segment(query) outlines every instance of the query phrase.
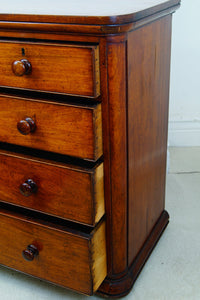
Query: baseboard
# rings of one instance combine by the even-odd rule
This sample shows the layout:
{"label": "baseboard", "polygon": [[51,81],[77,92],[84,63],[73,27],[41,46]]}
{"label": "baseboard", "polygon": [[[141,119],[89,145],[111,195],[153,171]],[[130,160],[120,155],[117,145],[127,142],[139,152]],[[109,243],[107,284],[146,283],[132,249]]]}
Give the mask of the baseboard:
{"label": "baseboard", "polygon": [[168,142],[169,146],[179,147],[196,146],[200,146],[200,121],[170,121],[169,124]]}

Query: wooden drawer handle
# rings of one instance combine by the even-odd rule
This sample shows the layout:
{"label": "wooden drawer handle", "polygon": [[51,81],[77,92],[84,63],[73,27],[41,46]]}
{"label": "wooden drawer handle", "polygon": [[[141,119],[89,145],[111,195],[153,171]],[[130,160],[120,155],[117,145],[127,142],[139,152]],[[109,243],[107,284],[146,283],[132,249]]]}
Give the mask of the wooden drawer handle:
{"label": "wooden drawer handle", "polygon": [[36,246],[32,245],[28,245],[27,248],[28,249],[23,250],[22,253],[23,258],[28,261],[33,261],[36,256],[39,255],[39,252]]}
{"label": "wooden drawer handle", "polygon": [[17,60],[13,62],[12,67],[13,73],[17,76],[21,76],[30,74],[32,69],[31,63],[28,60],[24,59],[20,59],[22,60]]}
{"label": "wooden drawer handle", "polygon": [[36,124],[35,124],[34,120],[28,117],[26,118],[24,119],[26,120],[20,120],[17,124],[17,128],[20,133],[24,135],[28,135],[29,133],[34,132],[36,128]]}
{"label": "wooden drawer handle", "polygon": [[26,180],[24,183],[23,182],[20,186],[20,190],[21,194],[27,197],[33,194],[33,193],[37,193],[36,192],[38,188],[37,189],[37,184],[31,179]]}

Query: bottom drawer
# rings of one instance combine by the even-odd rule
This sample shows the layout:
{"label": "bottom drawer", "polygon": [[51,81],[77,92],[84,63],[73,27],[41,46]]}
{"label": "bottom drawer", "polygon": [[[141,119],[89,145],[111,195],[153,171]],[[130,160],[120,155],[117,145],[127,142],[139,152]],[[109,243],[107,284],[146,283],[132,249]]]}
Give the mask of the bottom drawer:
{"label": "bottom drawer", "polygon": [[70,229],[65,226],[57,225],[41,220],[28,217],[2,209],[0,209],[0,241],[1,245],[0,260],[0,264],[7,266],[11,268],[54,283],[80,292],[91,296],[98,288],[105,277],[107,272],[106,267],[105,223],[103,222],[90,232],[86,233],[81,232],[77,229]]}

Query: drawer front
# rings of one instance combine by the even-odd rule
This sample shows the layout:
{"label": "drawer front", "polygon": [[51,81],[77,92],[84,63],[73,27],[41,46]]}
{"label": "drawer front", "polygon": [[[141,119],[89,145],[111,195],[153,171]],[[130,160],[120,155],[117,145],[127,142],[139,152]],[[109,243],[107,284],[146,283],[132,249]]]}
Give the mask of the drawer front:
{"label": "drawer front", "polygon": [[[89,295],[96,291],[106,275],[106,258],[105,235],[105,224],[103,223],[93,232],[90,235],[74,233],[44,225],[28,220],[11,215],[5,212],[0,211],[0,239],[1,243],[0,264],[7,266],[14,269],[31,275],[80,292]],[[34,260],[28,261],[23,258],[22,253],[30,259]],[[28,247],[30,245],[35,247]]]}
{"label": "drawer front", "polygon": [[56,93],[62,93],[85,96],[92,97],[97,97],[99,94],[99,53],[98,46],[85,46],[61,44],[46,44],[34,43],[12,42],[8,42],[0,41],[0,56],[1,60],[0,69],[1,79],[0,84],[1,86],[43,91],[48,91]]}
{"label": "drawer front", "polygon": [[[0,96],[0,141],[58,153],[77,157],[95,161],[102,155],[102,132],[101,109],[101,105],[99,104],[93,107],[83,106],[76,106],[51,102],[24,99]],[[31,133],[31,128],[32,128],[26,120],[30,120],[31,119],[35,125]]]}
{"label": "drawer front", "polygon": [[87,169],[75,167],[59,163],[55,163],[48,161],[32,159],[21,155],[16,155],[1,151],[0,154],[0,201],[14,204],[23,207],[60,217],[66,219],[93,226],[97,223],[104,214],[105,211],[104,204],[103,163],[92,169]]}

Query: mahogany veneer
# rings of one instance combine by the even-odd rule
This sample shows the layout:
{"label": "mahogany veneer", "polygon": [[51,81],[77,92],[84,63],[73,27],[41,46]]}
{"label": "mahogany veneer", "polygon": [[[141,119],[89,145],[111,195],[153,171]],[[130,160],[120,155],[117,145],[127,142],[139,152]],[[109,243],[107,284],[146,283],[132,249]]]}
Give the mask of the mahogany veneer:
{"label": "mahogany veneer", "polygon": [[[45,150],[78,157],[89,160],[95,161],[102,156],[103,152],[102,145],[102,127],[101,104],[90,106],[76,105],[29,99],[4,96],[0,96],[0,131],[1,141],[13,144]],[[35,124],[34,130],[28,130],[24,123],[25,123],[27,117],[33,120]],[[27,131],[24,135],[23,130]],[[23,124],[19,125],[21,121]]]}
{"label": "mahogany veneer", "polygon": [[[2,202],[12,203],[17,205],[49,214],[58,216],[62,218],[93,226],[98,222],[105,213],[104,196],[103,169],[103,163],[90,169],[46,160],[39,160],[35,158],[19,154],[18,155],[8,152],[0,151],[0,171],[1,175],[0,180],[0,198]],[[32,180],[36,185],[38,189],[28,189],[27,180]]]}
{"label": "mahogany veneer", "polygon": [[[31,43],[32,42],[26,43],[22,41],[0,41],[0,56],[1,62],[0,66],[1,78],[1,86],[5,86],[22,88],[34,90],[38,90],[79,95],[95,97],[99,96],[99,63],[98,46],[94,46],[62,44],[53,44],[37,42]],[[24,66],[24,73],[23,70],[23,57],[30,65],[26,71]]]}
{"label": "mahogany veneer", "polygon": [[[169,216],[165,209],[165,188],[169,87],[171,35],[172,14],[180,5],[180,0],[151,0],[144,10],[134,10],[127,15],[111,16],[85,16],[4,14],[0,14],[0,55],[1,59],[0,72],[0,206],[0,239],[1,243],[0,264],[80,292],[89,295],[97,292],[104,296],[119,297],[128,293],[156,243],[168,223]],[[142,2],[134,0],[133,4],[140,6]]]}
{"label": "mahogany veneer", "polygon": [[[67,282],[68,287],[89,295],[96,291],[106,274],[106,259],[105,236],[105,222],[101,224],[90,233],[86,234],[76,231],[68,231],[64,228],[57,228],[50,225],[44,224],[39,220],[31,219],[26,218],[22,215],[14,213],[11,214],[1,208],[0,213],[0,223],[1,251],[3,254],[0,258],[0,263],[9,267],[37,277],[42,278],[65,287]],[[25,255],[27,259],[27,253],[23,253],[29,249],[27,249],[29,245],[33,245],[37,249],[37,253],[34,257],[24,260]]]}

